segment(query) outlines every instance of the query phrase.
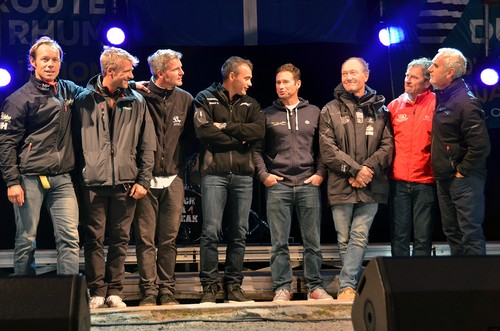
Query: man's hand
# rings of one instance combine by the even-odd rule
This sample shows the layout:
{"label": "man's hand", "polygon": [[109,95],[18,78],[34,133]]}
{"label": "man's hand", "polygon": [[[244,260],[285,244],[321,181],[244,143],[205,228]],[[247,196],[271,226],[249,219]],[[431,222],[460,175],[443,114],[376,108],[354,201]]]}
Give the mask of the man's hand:
{"label": "man's hand", "polygon": [[143,198],[147,193],[147,189],[146,189],[141,185],[137,183],[135,183],[132,187],[130,191],[130,196],[135,199],[137,200]]}
{"label": "man's hand", "polygon": [[266,187],[270,187],[283,180],[283,177],[278,176],[273,174],[270,174],[265,180],[263,183]]}
{"label": "man's hand", "polygon": [[315,174],[313,175],[304,181],[304,184],[308,184],[310,183],[315,186],[320,186],[323,181],[323,177]]}
{"label": "man's hand", "polygon": [[151,93],[151,92],[147,87],[147,85],[150,83],[147,81],[142,81],[138,82],[135,82],[136,88],[136,90],[141,90],[147,93]]}
{"label": "man's hand", "polygon": [[363,188],[367,186],[367,185],[363,183],[356,180],[355,178],[351,177],[350,176],[349,180],[348,180],[350,185],[355,188]]}
{"label": "man's hand", "polygon": [[358,172],[356,177],[356,181],[360,184],[365,185],[362,187],[364,187],[372,181],[373,177],[373,170],[370,168],[366,166],[363,166]]}
{"label": "man's hand", "polygon": [[21,185],[17,184],[12,186],[7,189],[8,200],[13,204],[18,206],[22,206],[24,203],[24,191]]}

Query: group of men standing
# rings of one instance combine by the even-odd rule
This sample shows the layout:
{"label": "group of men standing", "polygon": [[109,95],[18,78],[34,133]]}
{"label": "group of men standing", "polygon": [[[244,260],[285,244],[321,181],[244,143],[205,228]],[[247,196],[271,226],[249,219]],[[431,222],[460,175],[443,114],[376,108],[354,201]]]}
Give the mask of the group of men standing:
{"label": "group of men standing", "polygon": [[[361,58],[351,57],[341,65],[341,83],[334,89],[334,99],[321,110],[298,95],[302,82],[299,69],[290,63],[277,69],[275,85],[278,98],[265,110],[246,92],[252,85],[253,63],[233,55],[221,67],[222,82],[213,84],[193,97],[181,88],[184,73],[181,62],[182,54],[172,50],[159,50],[147,58],[152,77],[146,86],[130,84],[138,60],[123,49],[105,47],[100,59],[101,73],[90,80],[86,88],[58,78],[63,52],[55,40],[42,36],[30,49],[29,60],[34,73],[28,82],[4,101],[1,111],[0,150],[0,169],[7,184],[9,201],[14,205],[16,232],[14,270],[16,275],[35,275],[36,230],[42,205],[49,209],[56,239],[58,275],[79,273],[78,205],[74,187],[81,200],[85,269],[91,308],[126,307],[121,297],[125,258],[133,223],[142,297],[140,305],[176,304],[175,287],[176,238],[180,227],[184,198],[184,166],[195,140],[199,139],[203,223],[200,245],[200,281],[203,288],[202,303],[216,303],[218,291],[223,289],[225,301],[251,302],[242,289],[245,246],[255,173],[265,187],[266,211],[271,234],[271,267],[274,301],[287,301],[292,299],[292,272],[288,247],[293,212],[296,211],[304,247],[303,262],[308,300],[333,300],[325,290],[321,275],[322,257],[320,239],[322,214],[320,185],[328,177],[326,188],[335,227],[342,266],[337,296],[338,300],[353,300],[362,269],[370,228],[380,204],[391,198],[391,234],[393,255],[408,255],[412,228],[414,233],[413,255],[430,255],[432,240],[432,214],[436,189],[445,233],[453,255],[485,254],[485,241],[483,232],[485,164],[490,145],[483,112],[461,77],[465,72],[466,60],[457,49],[441,49],[433,60],[419,59],[408,64],[405,80],[405,93],[385,107],[385,98],[366,85],[369,77],[369,65]],[[219,280],[218,246],[224,216],[229,217],[224,235],[227,244],[223,281]],[[107,257],[104,252],[105,241],[108,246]]]}

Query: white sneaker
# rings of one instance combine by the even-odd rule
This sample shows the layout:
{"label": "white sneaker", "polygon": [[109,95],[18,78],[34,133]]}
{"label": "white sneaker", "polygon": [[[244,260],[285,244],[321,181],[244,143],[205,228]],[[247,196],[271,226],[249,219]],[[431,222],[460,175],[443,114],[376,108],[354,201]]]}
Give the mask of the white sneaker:
{"label": "white sneaker", "polygon": [[106,305],[111,308],[124,308],[128,306],[123,302],[123,301],[121,297],[117,295],[111,295],[107,297],[106,301]]}
{"label": "white sneaker", "polygon": [[109,307],[105,304],[105,298],[101,296],[93,296],[91,297],[90,298],[89,305],[90,309],[105,308]]}
{"label": "white sneaker", "polygon": [[273,302],[281,302],[290,301],[291,297],[291,293],[288,289],[284,288],[279,288],[281,289],[276,290],[275,295],[273,299]]}
{"label": "white sneaker", "polygon": [[328,294],[324,289],[320,288],[313,289],[315,290],[309,292],[307,296],[307,300],[333,300],[333,297]]}

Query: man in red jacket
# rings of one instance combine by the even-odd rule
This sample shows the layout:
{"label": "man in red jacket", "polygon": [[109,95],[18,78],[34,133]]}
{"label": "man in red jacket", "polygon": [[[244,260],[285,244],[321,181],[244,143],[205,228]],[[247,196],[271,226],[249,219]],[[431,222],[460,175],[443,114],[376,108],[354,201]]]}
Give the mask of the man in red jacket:
{"label": "man in red jacket", "polygon": [[432,247],[433,211],[436,199],[436,190],[433,176],[430,155],[432,120],[436,102],[436,98],[430,87],[430,74],[428,69],[432,63],[428,58],[421,58],[412,61],[408,64],[404,82],[405,92],[389,104],[388,108],[391,114],[391,120],[394,132],[395,154],[390,176],[391,180],[391,192],[390,196],[391,214],[391,250],[393,256],[410,256],[410,241],[413,227],[414,242],[412,256],[430,256]]}

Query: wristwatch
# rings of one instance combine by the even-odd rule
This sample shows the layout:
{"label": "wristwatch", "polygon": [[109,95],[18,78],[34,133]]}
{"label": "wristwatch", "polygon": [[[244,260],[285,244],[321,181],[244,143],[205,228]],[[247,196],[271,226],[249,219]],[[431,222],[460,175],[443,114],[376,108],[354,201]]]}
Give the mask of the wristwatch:
{"label": "wristwatch", "polygon": [[219,127],[220,130],[224,131],[226,129],[227,125],[227,123],[225,122],[223,123],[221,123]]}

